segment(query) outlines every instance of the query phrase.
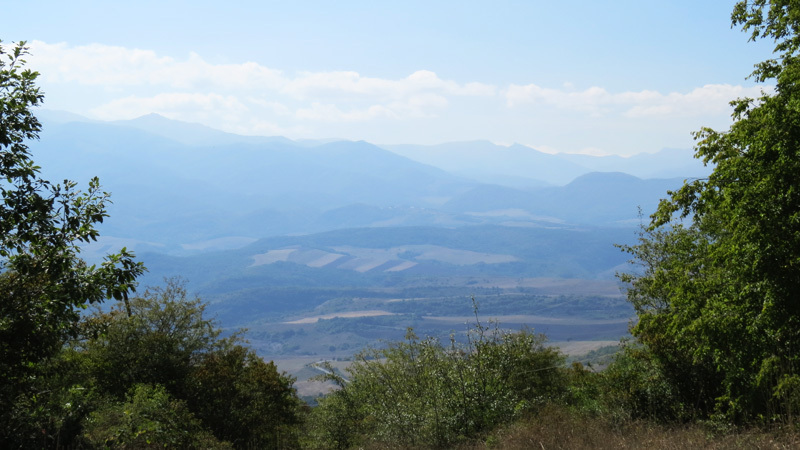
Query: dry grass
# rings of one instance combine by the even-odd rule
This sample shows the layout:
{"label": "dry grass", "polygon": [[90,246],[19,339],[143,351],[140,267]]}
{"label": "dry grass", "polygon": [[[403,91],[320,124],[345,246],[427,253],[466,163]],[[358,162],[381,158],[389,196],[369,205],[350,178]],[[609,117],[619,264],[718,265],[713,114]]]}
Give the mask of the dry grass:
{"label": "dry grass", "polygon": [[462,447],[468,449],[578,449],[791,449],[800,448],[800,433],[779,430],[767,431],[756,430],[724,434],[718,434],[697,425],[684,427],[676,426],[671,427],[639,422],[615,425],[601,419],[586,417],[569,411],[563,408],[547,408],[535,417],[517,423],[494,434],[484,442]]}
{"label": "dry grass", "polygon": [[[476,441],[458,446],[457,450],[538,450],[549,450],[553,449],[576,450],[658,449],[671,450],[698,449],[720,450],[737,449],[769,450],[800,449],[800,432],[781,429],[767,431],[756,429],[744,431],[724,433],[715,432],[700,425],[678,426],[667,426],[644,422],[634,422],[616,425],[599,418],[588,417],[561,407],[556,406],[542,410],[537,416],[521,421],[495,432],[484,441]],[[372,441],[368,439],[357,447],[366,450],[424,450],[432,447],[407,447],[391,442]]]}

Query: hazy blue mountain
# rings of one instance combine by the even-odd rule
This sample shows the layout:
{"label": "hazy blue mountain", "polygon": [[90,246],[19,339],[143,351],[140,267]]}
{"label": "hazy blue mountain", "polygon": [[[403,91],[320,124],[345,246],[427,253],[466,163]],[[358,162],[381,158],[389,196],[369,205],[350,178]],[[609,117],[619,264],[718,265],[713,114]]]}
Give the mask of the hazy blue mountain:
{"label": "hazy blue mountain", "polygon": [[597,172],[608,172],[612,171],[623,172],[642,178],[674,178],[678,177],[689,178],[707,177],[711,172],[711,168],[703,165],[702,161],[693,158],[694,152],[689,149],[664,149],[655,153],[641,153],[629,157],[611,156],[600,157],[587,155],[571,154],[561,154],[560,157],[590,169]]}
{"label": "hazy blue mountain", "polygon": [[291,144],[292,140],[282,137],[246,136],[223,132],[200,124],[184,122],[166,118],[158,114],[153,113],[130,120],[123,120],[110,122],[119,125],[139,129],[183,144],[197,146],[211,146],[237,144],[257,144],[275,142]]}
{"label": "hazy blue mountain", "polygon": [[516,187],[542,186],[542,182],[552,184],[565,184],[578,176],[591,170],[576,163],[566,160],[555,155],[547,154],[526,146],[516,144],[506,147],[486,141],[469,141],[427,146],[419,145],[383,145],[382,147],[413,160],[434,166],[487,183],[501,183]]}
{"label": "hazy blue mountain", "polygon": [[[164,131],[156,135],[125,123],[73,122],[47,125],[40,140],[30,144],[37,162],[45,168],[45,176],[55,180],[72,179],[84,183],[93,176],[99,176],[104,188],[112,193],[114,203],[110,209],[111,217],[102,229],[104,235],[161,244],[171,251],[177,251],[185,245],[226,237],[260,237],[278,234],[319,231],[327,225],[316,217],[325,211],[357,203],[369,204],[379,208],[436,206],[474,186],[474,182],[407,159],[365,142],[335,142],[312,146],[298,146],[287,140],[279,139],[256,143],[231,143],[208,146],[191,145],[163,137],[170,134],[180,134],[194,125],[177,123],[175,133]],[[163,118],[147,117],[140,123],[155,122],[162,128],[172,123]]]}
{"label": "hazy blue mountain", "polygon": [[187,180],[192,180],[216,191],[231,194],[226,203],[242,203],[243,197],[252,196],[269,199],[269,206],[294,207],[305,202],[317,208],[329,209],[357,202],[366,202],[381,205],[433,205],[442,202],[440,196],[447,197],[475,183],[450,174],[442,170],[409,160],[365,142],[342,141],[312,146],[299,146],[288,140],[268,138],[262,143],[233,143],[209,145],[189,145],[162,136],[181,134],[196,127],[225,136],[232,136],[198,125],[175,122],[175,130],[169,131],[165,126],[174,122],[157,116],[145,116],[140,123],[155,122],[162,130],[157,134],[129,126],[139,120],[120,123],[72,122],[46,128],[40,141],[32,143],[32,148],[49,176],[59,180],[64,174],[77,179],[98,175],[110,190],[121,181],[181,185]]}
{"label": "hazy blue mountain", "polygon": [[[626,331],[626,308],[613,276],[629,258],[613,245],[634,242],[639,205],[647,215],[667,190],[677,188],[684,179],[646,179],[619,172],[617,166],[632,170],[647,167],[653,157],[585,159],[545,154],[523,146],[502,147],[487,142],[455,143],[431,147],[407,146],[389,151],[369,143],[337,140],[293,141],[278,137],[246,137],[151,115],[129,121],[100,122],[57,112],[44,115],[45,130],[31,148],[47,179],[73,179],[85,187],[87,179],[97,175],[113,200],[98,242],[85,246],[83,256],[95,263],[106,253],[127,245],[150,268],[141,285],[161,285],[163,277],[182,276],[189,280],[189,289],[212,303],[208,310],[227,327],[249,326],[257,332],[248,336],[263,345],[259,348],[303,353],[310,350],[274,336],[274,329],[308,334],[308,340],[329,342],[332,326],[363,331],[356,340],[336,338],[352,348],[403,333],[408,325],[447,337],[474,295],[495,314],[528,314],[537,328],[561,338],[619,336]],[[358,321],[292,325],[295,318],[358,309],[384,309],[391,317],[351,319]],[[683,161],[672,153],[658,156],[660,170],[672,170]],[[539,314],[556,314],[567,329],[534,321]],[[580,321],[587,318],[600,320],[591,327]],[[439,324],[435,315],[455,315]],[[591,172],[598,168],[613,170],[605,173]]]}
{"label": "hazy blue mountain", "polygon": [[65,111],[44,109],[38,109],[35,114],[44,127],[46,129],[51,126],[73,122],[98,122],[81,115]]}
{"label": "hazy blue mountain", "polygon": [[684,179],[657,179],[643,180],[634,176],[618,172],[606,173],[597,172],[583,175],[563,187],[549,187],[531,192],[491,185],[479,186],[453,199],[443,206],[443,210],[477,214],[487,216],[494,212],[495,215],[508,211],[520,210],[529,213],[529,217],[557,223],[566,223],[600,225],[631,225],[639,222],[639,207],[646,216],[654,211],[660,199],[666,196],[667,190],[676,189],[682,185]]}
{"label": "hazy blue mountain", "polygon": [[622,172],[642,178],[706,177],[712,170],[693,158],[693,151],[686,149],[665,149],[656,153],[643,153],[628,157],[614,156],[595,156],[579,154],[547,154],[522,145],[503,146],[484,141],[471,141],[430,146],[416,145],[384,145],[383,147],[411,159],[469,177],[487,184],[496,184],[508,187],[527,189],[539,187],[544,183],[555,185],[565,185],[581,175],[593,172]]}
{"label": "hazy blue mountain", "polygon": [[[335,229],[373,227],[458,227],[496,224],[509,227],[562,228],[572,225],[617,225],[637,222],[638,205],[648,215],[668,189],[679,187],[681,179],[644,180],[620,173],[586,174],[587,168],[556,155],[548,155],[523,146],[502,147],[486,142],[455,143],[429,147],[400,145],[395,151],[430,153],[430,160],[444,161],[462,172],[484,168],[482,180],[495,179],[497,183],[481,183],[378,147],[367,142],[327,141],[296,143],[284,138],[262,138],[237,136],[195,124],[189,124],[151,115],[130,121],[96,122],[74,115],[51,112],[44,115],[45,127],[40,140],[30,144],[36,160],[51,180],[73,179],[84,185],[90,177],[100,176],[104,189],[112,193],[111,217],[103,225],[101,242],[87,248],[90,257],[123,244],[138,250],[182,254],[237,247],[267,236],[317,233]],[[575,180],[562,186],[541,187],[541,181],[525,176],[539,173]],[[664,153],[661,166],[667,168],[683,160],[674,153]],[[583,160],[618,164],[623,158]],[[514,174],[498,175],[490,173],[514,170]],[[655,156],[641,156],[641,162]]]}
{"label": "hazy blue mountain", "polygon": [[452,214],[439,209],[401,206],[389,207],[381,207],[360,203],[329,210],[319,215],[314,222],[316,229],[322,231],[343,228],[372,227],[423,226],[439,226],[454,227],[472,224],[480,223],[481,221],[457,214]]}
{"label": "hazy blue mountain", "polygon": [[639,224],[639,208],[644,213],[644,220],[655,210],[660,199],[666,197],[667,190],[679,188],[683,184],[684,178],[660,179],[641,179],[621,172],[605,173],[598,172],[581,176],[560,190],[551,189],[538,192],[540,207],[545,211],[549,211],[570,222],[603,224],[620,223]]}

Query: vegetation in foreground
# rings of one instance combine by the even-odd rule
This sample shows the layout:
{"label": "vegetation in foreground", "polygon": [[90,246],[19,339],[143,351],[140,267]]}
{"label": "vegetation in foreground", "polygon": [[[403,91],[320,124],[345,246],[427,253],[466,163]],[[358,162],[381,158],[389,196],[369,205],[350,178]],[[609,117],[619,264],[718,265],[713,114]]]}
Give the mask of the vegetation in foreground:
{"label": "vegetation in foreground", "polygon": [[543,346],[544,338],[527,331],[508,333],[482,326],[477,320],[467,344],[459,345],[453,338],[448,346],[433,338],[419,339],[410,329],[405,341],[392,344],[387,348],[360,353],[349,369],[347,378],[336,375],[332,369],[326,378],[338,382],[340,389],[320,401],[309,418],[308,446],[326,448],[348,448],[362,444],[362,440],[376,440],[406,446],[448,447],[470,437],[484,434],[501,424],[508,423],[526,412],[566,395],[566,378],[562,375],[563,357],[554,349]]}
{"label": "vegetation in foreground", "polygon": [[[222,337],[214,323],[203,317],[203,303],[188,297],[180,282],[172,281],[128,299],[143,268],[124,249],[97,268],[81,261],[79,244],[98,237],[94,225],[104,219],[107,197],[94,179],[83,194],[70,181],[58,186],[40,178],[24,142],[37,137],[40,125],[29,110],[43,99],[34,83],[37,74],[23,69],[24,45],[0,55],[0,183],[3,199],[0,214],[0,442],[4,448],[180,448],[349,447],[650,448],[720,447],[790,448],[800,443],[796,414],[800,411],[800,302],[800,106],[800,6],[789,0],[737,2],[732,18],[755,38],[774,37],[778,58],[760,63],[752,76],[777,83],[773,94],[733,102],[735,123],[727,133],[705,129],[698,133],[697,156],[716,165],[709,179],[690,181],[663,201],[637,245],[625,247],[643,267],[640,272],[623,275],[639,319],[632,329],[634,340],[599,374],[575,364],[565,368],[563,357],[530,331],[509,332],[476,324],[466,345],[418,338],[410,332],[405,341],[362,354],[346,377],[328,376],[342,387],[308,413],[300,404],[288,378],[244,347],[236,336]],[[120,301],[110,310],[81,315],[80,310],[111,297]]]}
{"label": "vegetation in foreground", "polygon": [[533,415],[498,430],[481,442],[463,445],[461,449],[529,449],[534,448],[575,450],[588,449],[691,449],[695,448],[714,449],[793,449],[800,446],[800,435],[795,431],[774,428],[766,430],[756,428],[723,430],[705,424],[664,424],[646,420],[615,422],[605,417],[578,412],[573,409],[550,406]]}
{"label": "vegetation in foreground", "polygon": [[164,287],[147,289],[142,295],[131,299],[127,304],[119,302],[106,312],[98,310],[86,316],[77,324],[76,337],[69,340],[61,350],[38,364],[27,395],[19,395],[9,407],[2,429],[4,448],[144,448],[155,447],[186,448],[214,448],[271,447],[279,443],[290,446],[297,440],[293,428],[301,422],[302,406],[294,391],[291,378],[279,373],[273,363],[266,363],[235,336],[223,338],[213,322],[203,317],[204,303],[188,297],[179,280],[168,280]]}
{"label": "vegetation in foreground", "polygon": [[[196,448],[267,447],[294,443],[293,428],[300,420],[301,405],[292,387],[293,381],[245,347],[237,336],[223,337],[214,322],[203,317],[204,304],[188,297],[181,283],[174,280],[129,299],[145,267],[124,250],[109,256],[101,266],[88,265],[80,257],[80,244],[97,239],[96,225],[106,217],[107,194],[101,191],[98,179],[92,179],[86,192],[79,191],[71,180],[57,185],[41,178],[39,168],[33,164],[26,142],[37,137],[42,126],[30,110],[44,99],[34,82],[38,74],[24,68],[26,49],[22,42],[7,53],[0,45],[0,216],[0,406],[0,447],[5,448]],[[111,297],[119,301],[109,310],[85,314],[80,311]]]}

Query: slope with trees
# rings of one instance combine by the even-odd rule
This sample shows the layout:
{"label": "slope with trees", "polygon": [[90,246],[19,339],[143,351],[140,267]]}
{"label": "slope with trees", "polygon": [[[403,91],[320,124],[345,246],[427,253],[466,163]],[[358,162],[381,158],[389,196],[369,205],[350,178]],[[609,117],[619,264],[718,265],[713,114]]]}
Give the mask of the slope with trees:
{"label": "slope with trees", "polygon": [[28,150],[27,141],[37,138],[41,125],[30,109],[42,103],[43,95],[35,85],[37,73],[24,68],[26,49],[22,43],[9,50],[0,47],[0,193],[2,200],[0,207],[0,352],[0,423],[4,424],[0,433],[0,441],[13,438],[18,432],[16,422],[25,419],[26,412],[19,409],[24,405],[37,402],[31,384],[42,361],[58,352],[64,340],[75,333],[80,309],[109,297],[121,298],[134,288],[136,278],[144,268],[124,248],[120,253],[108,256],[100,266],[88,265],[79,256],[80,244],[95,240],[99,236],[95,226],[104,220],[108,195],[101,190],[97,179],[91,180],[87,191],[81,192],[73,181],[55,184],[41,178]]}
{"label": "slope with trees", "polygon": [[755,0],[738,2],[732,14],[732,22],[750,33],[751,39],[774,38],[776,58],[759,63],[751,76],[760,82],[775,82],[774,92],[732,101],[734,124],[724,133],[705,128],[697,133],[697,157],[716,167],[709,177],[688,182],[660,204],[639,244],[625,248],[643,265],[643,272],[624,276],[632,285],[628,295],[640,318],[632,330],[670,387],[683,412],[692,416],[714,416],[737,422],[756,420],[793,422],[800,408],[800,180],[800,8],[796,2]]}
{"label": "slope with trees", "polygon": [[[149,289],[139,296],[128,298],[145,267],[125,250],[107,257],[101,265],[89,265],[80,257],[81,245],[98,239],[97,225],[105,219],[109,195],[101,190],[98,179],[92,179],[86,192],[79,191],[75,182],[51,183],[40,176],[40,168],[33,163],[27,142],[38,138],[41,126],[31,110],[44,100],[35,83],[38,74],[23,67],[27,49],[22,42],[8,51],[0,45],[0,288],[0,447],[7,448],[232,448],[291,445],[300,410],[292,379],[258,357],[236,335],[223,338],[217,324],[203,316],[205,306],[197,299],[189,299],[181,282],[169,280],[164,287]],[[112,298],[119,301],[109,310],[86,314],[82,310]]]}

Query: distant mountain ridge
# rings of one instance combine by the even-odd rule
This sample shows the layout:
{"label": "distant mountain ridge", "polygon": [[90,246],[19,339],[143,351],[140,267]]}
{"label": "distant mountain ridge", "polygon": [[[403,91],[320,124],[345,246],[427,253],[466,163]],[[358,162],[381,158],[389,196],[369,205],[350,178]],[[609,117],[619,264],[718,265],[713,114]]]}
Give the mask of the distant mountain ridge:
{"label": "distant mountain ridge", "polygon": [[576,154],[548,154],[520,144],[504,146],[485,141],[469,141],[428,146],[418,145],[382,145],[382,147],[414,160],[487,183],[517,188],[537,187],[542,181],[552,185],[565,185],[581,175],[592,172],[622,172],[642,178],[688,178],[708,176],[712,168],[705,167],[701,161],[694,159],[692,151],[684,149],[665,149],[655,153],[641,153],[630,157],[612,156],[596,156]]}
{"label": "distant mountain ridge", "polygon": [[200,146],[210,146],[240,144],[256,144],[276,142],[290,143],[294,142],[284,137],[245,136],[224,132],[204,125],[168,119],[158,114],[152,113],[130,120],[122,120],[110,122],[120,125],[139,129],[146,132],[158,135],[185,145]]}
{"label": "distant mountain ridge", "polygon": [[[475,299],[494,314],[510,314],[525,323],[558,339],[617,337],[625,333],[629,311],[613,277],[626,268],[627,256],[612,244],[634,244],[640,208],[646,216],[669,189],[678,188],[691,171],[667,178],[646,179],[626,171],[634,166],[669,172],[694,163],[674,152],[637,158],[595,158],[545,154],[521,145],[505,147],[486,142],[444,144],[438,148],[403,146],[405,154],[368,143],[339,140],[295,141],[281,137],[240,136],[151,114],[129,121],[102,122],[62,113],[45,113],[41,140],[29,143],[35,160],[49,180],[73,179],[83,186],[96,175],[114,200],[97,242],[84,246],[82,256],[92,263],[126,245],[150,269],[139,281],[142,286],[162,284],[164,277],[179,276],[188,280],[187,288],[210,303],[207,311],[228,328],[248,327],[259,351],[295,354],[347,346],[353,350],[381,338],[401,338],[407,327],[447,339]],[[374,318],[329,319],[305,325],[290,325],[298,319],[364,310],[383,310],[387,315]],[[589,327],[582,317],[602,320]]]}
{"label": "distant mountain ridge", "polygon": [[[505,147],[486,142],[449,143],[438,146],[378,146],[362,141],[294,141],[281,137],[240,136],[151,114],[129,121],[100,122],[67,113],[44,112],[42,140],[30,143],[35,159],[50,180],[72,179],[81,183],[97,175],[114,200],[108,221],[103,225],[101,242],[88,248],[88,254],[98,254],[112,243],[127,243],[136,250],[183,254],[237,247],[264,237],[366,227],[457,227],[487,225],[513,227],[556,228],[573,226],[628,226],[637,221],[639,207],[648,215],[659,199],[693,173],[667,179],[646,180],[624,173],[593,174],[592,166],[608,171],[617,163],[644,170],[667,172],[697,163],[685,153],[671,151],[628,158],[545,154],[521,145]],[[545,186],[556,179],[569,180],[561,186]],[[452,172],[434,165],[450,165]]]}

